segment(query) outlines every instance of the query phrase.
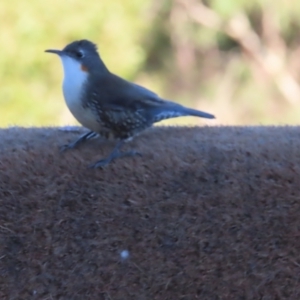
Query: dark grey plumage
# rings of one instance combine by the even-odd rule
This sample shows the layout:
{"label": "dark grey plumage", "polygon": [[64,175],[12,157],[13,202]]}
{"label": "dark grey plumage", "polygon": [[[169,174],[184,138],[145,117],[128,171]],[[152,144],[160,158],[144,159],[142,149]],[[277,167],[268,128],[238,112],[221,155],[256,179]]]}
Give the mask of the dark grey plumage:
{"label": "dark grey plumage", "polygon": [[[96,163],[94,167],[102,166],[108,163],[112,160],[118,157],[132,155],[138,153],[132,151],[123,153],[118,151],[124,141],[138,134],[155,123],[165,119],[183,116],[194,116],[213,119],[213,115],[200,111],[188,108],[176,103],[162,99],[158,95],[147,89],[134,83],[129,82],[110,72],[101,59],[97,51],[97,46],[93,43],[87,40],[74,41],[62,50],[63,55],[67,55],[80,62],[88,73],[88,77],[82,89],[80,97],[83,109],[89,109],[93,114],[99,125],[97,132],[103,135],[111,135],[120,140],[113,152],[109,157]],[[73,148],[92,135],[90,131],[86,136],[86,138],[82,137],[76,142],[65,148]],[[55,52],[50,50],[49,52]]]}

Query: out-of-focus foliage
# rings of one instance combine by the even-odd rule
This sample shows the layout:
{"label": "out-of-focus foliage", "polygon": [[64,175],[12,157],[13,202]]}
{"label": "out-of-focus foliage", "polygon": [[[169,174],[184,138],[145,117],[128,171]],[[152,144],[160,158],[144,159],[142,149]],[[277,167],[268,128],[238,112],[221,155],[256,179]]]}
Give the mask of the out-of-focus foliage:
{"label": "out-of-focus foliage", "polygon": [[[44,53],[45,48],[61,48],[75,39],[87,38],[97,43],[102,57],[111,71],[154,90],[163,96],[193,107],[214,113],[218,120],[206,122],[210,124],[298,124],[300,116],[300,2],[296,0],[292,1],[234,0],[171,0],[161,1],[139,0],[125,1],[121,0],[107,1],[54,0],[50,2],[34,0],[29,1],[11,0],[0,2],[0,42],[1,46],[0,65],[0,108],[1,112],[0,126],[19,125],[30,126],[76,124],[66,107],[62,95],[61,86],[63,74],[61,64],[57,56]],[[171,121],[178,124],[199,122],[194,118],[182,118]]]}

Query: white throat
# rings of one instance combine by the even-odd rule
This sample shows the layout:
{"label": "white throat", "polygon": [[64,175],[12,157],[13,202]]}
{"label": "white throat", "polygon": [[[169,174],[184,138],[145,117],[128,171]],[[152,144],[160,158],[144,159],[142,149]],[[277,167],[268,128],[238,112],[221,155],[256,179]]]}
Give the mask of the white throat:
{"label": "white throat", "polygon": [[64,55],[60,56],[63,66],[64,71],[63,90],[65,100],[67,105],[73,114],[74,105],[75,107],[80,103],[81,99],[82,88],[88,76],[87,72],[82,70],[80,62],[68,56]]}
{"label": "white throat", "polygon": [[89,108],[83,106],[82,99],[82,93],[84,85],[87,80],[88,76],[88,72],[84,71],[80,63],[74,59],[65,55],[61,56],[64,71],[63,90],[64,97],[67,105],[69,109],[78,122],[84,126],[96,132],[99,128],[98,120],[93,111]]}

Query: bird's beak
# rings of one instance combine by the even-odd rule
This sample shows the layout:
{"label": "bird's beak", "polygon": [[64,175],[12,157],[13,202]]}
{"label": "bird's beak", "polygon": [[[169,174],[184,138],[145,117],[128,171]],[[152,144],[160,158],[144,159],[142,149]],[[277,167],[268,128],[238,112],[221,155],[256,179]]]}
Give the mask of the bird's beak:
{"label": "bird's beak", "polygon": [[57,55],[62,56],[64,53],[65,52],[61,50],[49,49],[47,50],[45,50],[45,52],[57,54]]}

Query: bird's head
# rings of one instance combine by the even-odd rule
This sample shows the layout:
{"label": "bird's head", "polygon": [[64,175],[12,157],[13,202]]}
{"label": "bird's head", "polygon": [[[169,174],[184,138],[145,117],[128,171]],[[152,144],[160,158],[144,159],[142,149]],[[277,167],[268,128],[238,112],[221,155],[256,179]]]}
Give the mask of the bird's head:
{"label": "bird's head", "polygon": [[87,40],[78,40],[80,41],[75,41],[67,45],[63,50],[59,50],[49,49],[44,52],[47,52],[57,54],[61,58],[64,69],[65,75],[69,74],[73,74],[78,71],[91,73],[95,70],[100,71],[108,71],[101,59],[99,55],[97,50],[97,46],[93,43]]}

